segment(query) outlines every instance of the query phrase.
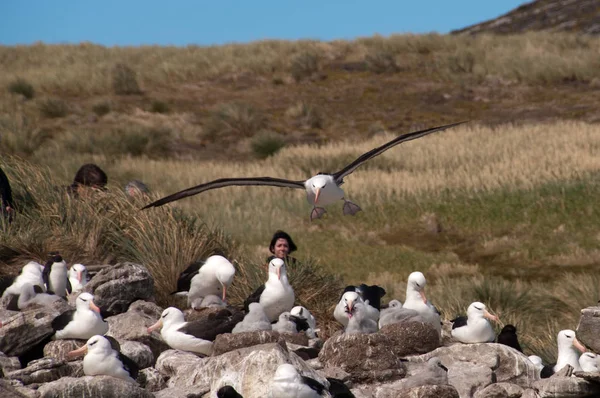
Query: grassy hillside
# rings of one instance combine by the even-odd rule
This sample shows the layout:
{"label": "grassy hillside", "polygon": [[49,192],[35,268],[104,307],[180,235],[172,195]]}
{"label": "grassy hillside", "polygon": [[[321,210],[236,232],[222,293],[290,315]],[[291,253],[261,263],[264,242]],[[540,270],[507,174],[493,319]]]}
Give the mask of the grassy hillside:
{"label": "grassy hillside", "polygon": [[[47,251],[59,249],[70,261],[92,262],[141,261],[157,276],[160,303],[167,304],[178,273],[190,262],[218,248],[227,251],[241,270],[232,296],[237,303],[263,279],[262,267],[271,235],[277,228],[288,231],[300,247],[297,256],[310,266],[290,272],[303,302],[317,309],[320,322],[330,322],[337,289],[344,283],[378,283],[388,290],[388,298],[404,299],[405,279],[414,269],[426,273],[429,295],[449,320],[475,300],[486,302],[505,322],[516,323],[528,351],[553,359],[557,330],[576,327],[580,309],[600,299],[600,215],[597,209],[600,131],[597,124],[599,39],[553,34],[529,34],[509,37],[403,36],[366,38],[352,42],[269,42],[208,48],[105,48],[93,45],[0,47],[0,64],[5,71],[0,80],[0,165],[8,174],[21,207],[16,223],[0,226],[0,261],[6,274],[28,257],[43,257]],[[365,209],[355,217],[342,217],[341,204],[329,206],[326,219],[309,222],[309,207],[302,191],[274,188],[230,188],[208,192],[163,208],[138,211],[150,199],[131,202],[121,192],[125,183],[135,177],[149,184],[153,199],[216,178],[232,176],[275,176],[301,180],[321,171],[334,171],[401,131],[471,118],[472,123],[399,146],[358,169],[343,185],[348,197]],[[95,161],[108,172],[110,192],[96,202],[72,201],[57,186],[69,184],[79,165]]]}

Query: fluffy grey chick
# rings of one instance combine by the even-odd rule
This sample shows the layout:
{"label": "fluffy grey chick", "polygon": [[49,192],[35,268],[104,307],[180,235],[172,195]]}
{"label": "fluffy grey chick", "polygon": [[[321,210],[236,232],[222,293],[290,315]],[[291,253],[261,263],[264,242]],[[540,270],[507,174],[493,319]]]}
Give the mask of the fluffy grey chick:
{"label": "fluffy grey chick", "polygon": [[352,308],[351,314],[348,314],[349,318],[348,324],[344,332],[350,334],[357,333],[374,333],[378,331],[378,326],[376,321],[369,317],[368,311],[364,303],[357,302]]}
{"label": "fluffy grey chick", "polygon": [[438,357],[432,357],[427,362],[423,370],[407,378],[403,384],[402,382],[402,389],[409,389],[420,386],[427,385],[443,385],[448,384],[448,379],[447,375],[448,369],[443,365]]}
{"label": "fluffy grey chick", "polygon": [[198,304],[198,308],[226,308],[226,304],[219,296],[215,295],[208,295],[205,297],[201,299],[199,306]]}
{"label": "fluffy grey chick", "polygon": [[272,329],[280,333],[297,333],[297,328],[296,323],[290,320],[290,312],[284,312],[278,317],[278,322],[272,325]]}
{"label": "fluffy grey chick", "polygon": [[382,309],[380,312],[379,325],[379,329],[386,325],[396,323],[410,322],[415,321],[426,322],[424,318],[415,310],[403,308],[402,303],[397,300],[393,300],[388,303],[388,308]]}
{"label": "fluffy grey chick", "polygon": [[263,307],[258,303],[251,303],[249,306],[249,312],[245,315],[244,319],[240,322],[233,328],[232,333],[239,333],[252,331],[267,330],[272,330],[271,322],[265,313]]}

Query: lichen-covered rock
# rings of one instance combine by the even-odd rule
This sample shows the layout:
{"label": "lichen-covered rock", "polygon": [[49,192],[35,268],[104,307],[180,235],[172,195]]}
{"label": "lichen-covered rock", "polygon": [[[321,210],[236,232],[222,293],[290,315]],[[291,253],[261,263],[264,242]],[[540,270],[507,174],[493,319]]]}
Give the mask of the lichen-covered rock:
{"label": "lichen-covered rock", "polygon": [[399,379],[405,375],[406,369],[401,361],[391,349],[392,343],[389,338],[380,333],[364,334],[346,334],[340,333],[333,336],[327,340],[319,354],[319,361],[326,367],[338,367],[351,374],[353,382],[368,382]]}
{"label": "lichen-covered rock", "polygon": [[71,351],[79,348],[83,346],[86,342],[85,340],[67,339],[63,340],[55,340],[51,341],[45,345],[43,351],[44,357],[49,357],[54,358],[58,360],[68,360],[66,354]]}
{"label": "lichen-covered rock", "polygon": [[480,390],[475,393],[474,398],[520,398],[524,392],[523,388],[517,385],[508,383],[494,383]]}
{"label": "lichen-covered rock", "polygon": [[376,396],[376,398],[433,398],[431,397],[440,398],[459,398],[459,393],[452,385],[426,385],[424,386],[415,387],[408,390],[397,392],[390,391],[389,393],[384,390],[386,389],[381,389]]}
{"label": "lichen-covered rock", "polygon": [[417,355],[426,353],[432,351],[440,346],[440,336],[434,327],[429,322],[407,322],[403,323],[397,323],[386,325],[378,332],[384,334],[392,343],[391,348],[397,356],[402,357],[409,355]]}
{"label": "lichen-covered rock", "polygon": [[143,389],[136,384],[122,379],[109,376],[85,376],[80,378],[64,377],[59,380],[44,384],[39,388],[40,398],[70,398],[93,397],[116,397],[139,398],[155,398],[152,393]]}
{"label": "lichen-covered rock", "polygon": [[94,295],[94,301],[108,317],[126,312],[131,304],[138,300],[154,301],[154,281],[151,275],[145,267],[141,265],[129,262],[123,262],[104,269],[99,272],[84,286],[83,291],[88,292]]}
{"label": "lichen-covered rock", "polygon": [[140,371],[138,375],[137,381],[141,387],[149,391],[154,392],[162,390],[167,388],[167,378],[154,368],[147,368]]}
{"label": "lichen-covered rock", "polygon": [[600,386],[583,379],[576,377],[551,377],[551,378],[539,380],[534,383],[533,387],[537,391],[539,398],[563,398],[596,397],[600,396]]}
{"label": "lichen-covered rock", "polygon": [[43,358],[31,362],[26,368],[14,371],[6,375],[9,379],[18,380],[25,385],[46,383],[52,381],[68,376],[73,376],[75,377],[83,375],[83,368],[82,361],[68,362],[51,358]]}
{"label": "lichen-covered rock", "polygon": [[5,398],[26,398],[27,396],[19,391],[19,389],[11,384],[8,380],[2,379],[0,379],[0,397]]}
{"label": "lichen-covered rock", "polygon": [[131,305],[129,309],[126,313],[108,317],[106,320],[110,326],[106,336],[112,336],[120,341],[124,340],[135,341],[144,344],[150,348],[155,359],[164,351],[171,349],[162,339],[159,332],[148,333],[147,329],[160,318],[162,311],[156,304],[142,301],[137,301]]}
{"label": "lichen-covered rock", "polygon": [[[330,383],[311,368],[295,354],[288,352],[284,342],[267,344],[239,349],[214,357],[199,358],[196,360],[184,356],[180,362],[187,361],[187,365],[175,364],[177,355],[170,351],[163,353],[157,361],[157,369],[162,373],[166,371],[171,376],[167,384],[169,388],[186,389],[192,387],[200,391],[210,391],[211,396],[215,395],[219,388],[225,385],[232,385],[243,397],[269,397],[272,379],[278,366],[284,363],[290,363],[302,374],[313,378],[328,387]],[[329,393],[322,396],[329,397]]]}
{"label": "lichen-covered rock", "polygon": [[581,316],[576,331],[577,339],[594,352],[600,352],[600,306],[590,307],[581,310]]}
{"label": "lichen-covered rock", "polygon": [[131,341],[127,340],[123,340],[119,342],[120,344],[120,352],[124,355],[128,357],[132,360],[138,365],[139,369],[144,369],[150,367],[154,365],[155,359],[153,354],[150,348],[146,345],[139,342]]}
{"label": "lichen-covered rock", "polygon": [[51,306],[32,306],[21,312],[7,311],[2,311],[2,317],[3,325],[0,329],[0,351],[9,356],[20,356],[53,334],[53,330],[51,324],[55,318],[68,310],[73,309],[63,300],[54,302]]}
{"label": "lichen-covered rock", "polygon": [[276,343],[283,339],[277,331],[253,331],[251,332],[234,333],[236,334],[228,333],[218,335],[214,342],[212,356],[217,356],[237,349],[259,345],[269,343]]}
{"label": "lichen-covered rock", "polygon": [[17,370],[21,369],[21,365],[17,357],[10,357],[5,355],[4,353],[0,352],[0,378],[9,373]]}

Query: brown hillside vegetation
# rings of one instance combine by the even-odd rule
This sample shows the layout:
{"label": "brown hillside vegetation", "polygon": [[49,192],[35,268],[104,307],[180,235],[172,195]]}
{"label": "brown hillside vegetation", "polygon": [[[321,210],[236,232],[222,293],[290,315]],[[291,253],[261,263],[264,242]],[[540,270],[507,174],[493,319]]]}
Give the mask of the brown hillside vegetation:
{"label": "brown hillside vegetation", "polygon": [[509,12],[494,19],[453,31],[454,34],[466,33],[471,34],[487,33],[502,34],[511,34],[535,31],[573,32],[596,35],[600,34],[600,0],[537,0],[528,2]]}

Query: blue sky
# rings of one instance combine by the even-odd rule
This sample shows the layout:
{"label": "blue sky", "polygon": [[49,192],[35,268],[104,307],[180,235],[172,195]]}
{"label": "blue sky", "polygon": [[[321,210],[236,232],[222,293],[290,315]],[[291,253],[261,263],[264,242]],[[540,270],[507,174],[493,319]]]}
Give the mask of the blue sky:
{"label": "blue sky", "polygon": [[232,42],[246,42],[264,39],[317,39],[322,40],[349,39],[377,34],[438,32],[443,33],[501,15],[527,0],[380,0],[363,1],[347,0],[296,1],[292,0],[220,0],[215,1],[193,0],[170,1],[110,0],[0,0],[0,44],[8,45],[32,43],[38,41],[49,43],[76,43],[87,41],[110,46],[151,44],[166,45],[185,45],[189,44],[208,45]]}

